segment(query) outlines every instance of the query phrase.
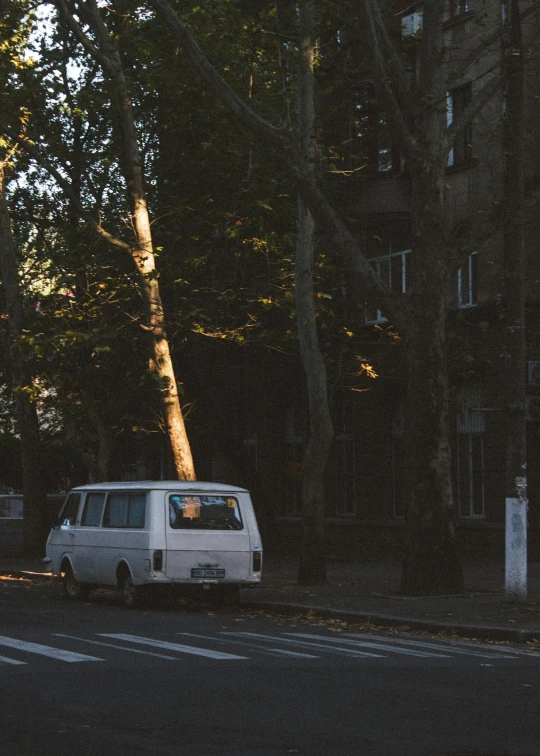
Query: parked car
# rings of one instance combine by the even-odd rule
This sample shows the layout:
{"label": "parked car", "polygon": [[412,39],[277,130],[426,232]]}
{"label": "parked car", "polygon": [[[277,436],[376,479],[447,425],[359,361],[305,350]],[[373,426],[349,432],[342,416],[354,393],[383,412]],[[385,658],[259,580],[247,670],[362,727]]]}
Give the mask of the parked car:
{"label": "parked car", "polygon": [[208,591],[219,600],[235,600],[241,586],[253,586],[261,582],[262,544],[249,491],[242,488],[207,482],[141,481],[90,484],[71,489],[47,540],[45,563],[49,564],[53,573],[62,576],[65,595],[72,599],[85,597],[92,588],[98,586],[118,586],[121,590],[124,604],[129,607],[135,606],[156,587],[188,587]]}

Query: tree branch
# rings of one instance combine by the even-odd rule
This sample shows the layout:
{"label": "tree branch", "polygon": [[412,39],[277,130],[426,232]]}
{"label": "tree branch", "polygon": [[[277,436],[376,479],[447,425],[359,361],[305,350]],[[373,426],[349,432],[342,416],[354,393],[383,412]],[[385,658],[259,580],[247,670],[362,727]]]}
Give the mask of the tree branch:
{"label": "tree branch", "polygon": [[[376,0],[364,0],[360,4],[365,25],[365,36],[372,68],[374,83],[384,104],[391,125],[396,134],[408,158],[412,158],[416,150],[416,143],[408,126],[406,118],[389,78],[383,49],[385,42],[379,40],[384,26]],[[403,91],[404,101],[406,101],[406,95]]]}
{"label": "tree branch", "polygon": [[[81,44],[88,54],[111,75],[115,74],[115,66],[109,57],[101,52],[88,38],[76,20],[71,10],[69,9],[65,0],[53,0],[59,10],[61,15],[76,38]],[[99,12],[96,13],[99,17]]]}
{"label": "tree branch", "polygon": [[396,52],[396,48],[389,35],[387,27],[383,19],[379,2],[375,2],[372,6],[373,16],[373,20],[379,44],[386,63],[386,67],[390,76],[394,93],[398,102],[405,103],[409,101],[411,94],[411,83],[410,76],[407,72],[400,57]]}
{"label": "tree branch", "polygon": [[[499,28],[485,36],[479,44],[469,52],[461,64],[455,69],[454,74],[457,81],[463,78],[466,74],[468,69],[472,64],[477,62],[480,55],[488,49],[488,47],[502,40],[503,35],[507,29],[505,25],[501,24]],[[533,13],[540,11],[540,3],[533,3],[528,8],[521,12],[521,22]]]}
{"label": "tree branch", "polygon": [[252,109],[248,107],[220,75],[208,60],[187,28],[166,0],[151,0],[152,5],[156,8],[175,39],[182,48],[193,66],[215,95],[240,121],[249,130],[270,143],[284,146],[290,139],[290,130],[276,127],[256,114]]}
{"label": "tree branch", "polygon": [[[214,93],[231,112],[238,118],[241,123],[261,141],[279,145],[282,149],[281,156],[295,175],[299,193],[311,212],[319,227],[329,234],[337,245],[356,281],[355,288],[361,281],[362,289],[360,296],[369,296],[379,303],[391,318],[400,310],[398,300],[387,285],[378,277],[375,271],[363,254],[360,246],[321,191],[307,162],[300,152],[296,143],[291,136],[290,130],[277,128],[254,113],[236,94],[218,73],[206,57],[188,30],[166,0],[151,0],[167,24],[174,37],[187,54],[192,64]],[[283,147],[289,157],[288,161],[284,156]]]}
{"label": "tree branch", "polygon": [[19,144],[21,148],[37,162],[53,177],[64,193],[67,198],[72,202],[75,209],[80,217],[93,228],[96,233],[114,246],[124,249],[131,250],[131,245],[125,242],[104,229],[100,223],[96,221],[89,215],[80,202],[76,192],[74,192],[70,184],[59,172],[41,153],[29,140],[22,136],[18,135],[7,126],[3,126],[3,130],[14,142]]}
{"label": "tree branch", "polygon": [[502,74],[498,74],[483,85],[481,89],[475,93],[470,104],[465,108],[457,120],[452,122],[447,129],[448,146],[451,147],[455,138],[467,125],[483,108],[490,100],[496,91],[501,87],[503,80]]}

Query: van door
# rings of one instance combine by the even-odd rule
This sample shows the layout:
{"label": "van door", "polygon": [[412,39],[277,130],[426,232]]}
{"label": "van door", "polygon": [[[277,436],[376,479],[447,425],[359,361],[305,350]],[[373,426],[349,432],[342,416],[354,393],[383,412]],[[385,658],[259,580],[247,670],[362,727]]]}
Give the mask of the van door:
{"label": "van door", "polygon": [[87,492],[79,525],[75,534],[77,568],[78,572],[77,579],[86,582],[99,582],[97,571],[97,564],[101,541],[101,524],[105,500],[105,492]]}
{"label": "van door", "polygon": [[249,577],[251,555],[249,534],[246,522],[242,515],[240,497],[236,494],[191,494],[172,491],[165,496],[166,520],[166,552],[164,568],[168,578],[185,582],[206,580],[230,582],[243,582]]}
{"label": "van door", "polygon": [[[60,562],[63,555],[68,553],[73,563],[78,511],[81,500],[81,493],[71,493],[68,497],[60,513],[58,524],[54,526],[50,533],[47,545],[47,554],[51,561],[51,566],[54,573],[58,574],[60,570]],[[76,569],[74,564],[74,571],[76,574]]]}

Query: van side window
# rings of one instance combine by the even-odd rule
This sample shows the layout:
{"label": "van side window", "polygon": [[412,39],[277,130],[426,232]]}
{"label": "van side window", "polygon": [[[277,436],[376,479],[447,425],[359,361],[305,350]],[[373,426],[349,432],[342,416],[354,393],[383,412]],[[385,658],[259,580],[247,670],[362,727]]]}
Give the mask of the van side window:
{"label": "van side window", "polygon": [[60,525],[74,525],[76,522],[77,514],[81,498],[81,494],[70,494],[59,518]]}
{"label": "van side window", "polygon": [[109,494],[103,520],[103,527],[132,528],[143,528],[145,524],[146,500],[146,493],[140,493],[134,494],[120,493],[118,494]]}
{"label": "van side window", "polygon": [[105,499],[105,493],[91,493],[86,495],[86,500],[81,521],[81,526],[94,527],[100,527]]}
{"label": "van side window", "polygon": [[243,530],[243,525],[238,502],[235,497],[221,496],[202,496],[171,494],[169,498],[169,520],[171,528],[176,529]]}

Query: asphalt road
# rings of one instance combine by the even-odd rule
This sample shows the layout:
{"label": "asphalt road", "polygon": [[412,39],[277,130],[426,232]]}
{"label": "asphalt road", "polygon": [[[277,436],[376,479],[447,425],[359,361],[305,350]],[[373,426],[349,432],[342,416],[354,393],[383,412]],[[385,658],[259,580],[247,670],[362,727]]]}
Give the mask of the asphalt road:
{"label": "asphalt road", "polygon": [[131,756],[162,754],[181,756],[429,756],[441,755],[540,756],[540,649],[486,644],[423,635],[389,633],[335,622],[277,617],[241,610],[228,612],[194,604],[135,611],[125,610],[113,591],[100,591],[84,603],[71,603],[61,598],[59,587],[11,580],[0,582],[0,756]]}

